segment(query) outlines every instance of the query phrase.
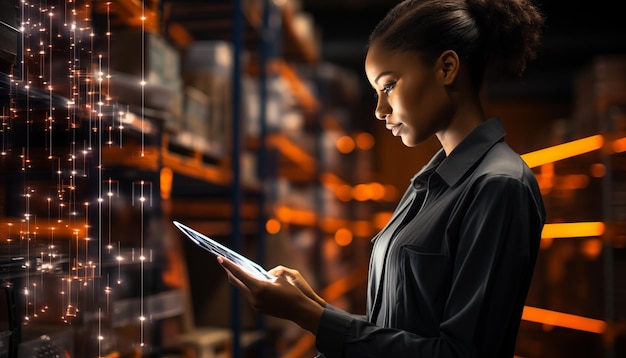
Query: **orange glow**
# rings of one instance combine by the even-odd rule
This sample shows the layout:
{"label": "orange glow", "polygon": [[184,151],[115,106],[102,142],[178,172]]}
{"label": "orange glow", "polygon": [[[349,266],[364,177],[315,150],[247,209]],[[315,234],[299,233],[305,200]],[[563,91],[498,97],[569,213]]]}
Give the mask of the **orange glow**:
{"label": "orange glow", "polygon": [[326,172],[322,174],[322,180],[324,184],[330,187],[332,187],[344,184],[346,183],[340,178],[338,176],[331,172]]}
{"label": "orange glow", "polygon": [[568,175],[563,175],[559,183],[559,190],[573,190],[582,189],[587,187],[589,182],[589,177],[585,174],[572,174]]}
{"label": "orange glow", "polygon": [[354,222],[353,229],[354,234],[357,236],[364,237],[368,237],[372,235],[372,229],[371,224],[369,221],[365,220],[361,220]]}
{"label": "orange glow", "polygon": [[380,213],[376,213],[373,217],[373,224],[376,229],[381,230],[388,223],[392,216],[392,212],[378,212]]}
{"label": "orange glow", "polygon": [[391,185],[387,184],[389,185],[385,185],[385,193],[384,200],[390,202],[394,201],[398,198],[399,194],[398,190],[395,186]]}
{"label": "orange glow", "polygon": [[537,177],[539,186],[542,194],[545,195],[549,193],[552,189],[554,185],[554,163],[547,163],[540,166],[540,173]]}
{"label": "orange glow", "polygon": [[604,333],[606,329],[606,325],[605,321],[564,313],[550,310],[527,306],[525,306],[522,315],[522,319],[527,321],[540,323],[552,326],[556,326],[583,331],[595,333]]}
{"label": "orange glow", "polygon": [[382,200],[385,196],[385,186],[379,183],[370,183],[370,187],[372,192],[371,195],[371,199],[374,200]]}
{"label": "orange glow", "polygon": [[170,198],[171,194],[173,179],[173,172],[171,168],[167,167],[163,167],[160,172],[160,189],[161,197],[164,201]]}
{"label": "orange glow", "polygon": [[349,245],[352,241],[353,237],[352,233],[347,229],[346,228],[342,228],[338,230],[337,230],[335,234],[335,242],[340,246],[345,246]]}
{"label": "orange glow", "polygon": [[292,90],[292,93],[297,97],[299,102],[305,109],[311,113],[315,113],[319,107],[319,102],[315,96],[301,80],[293,67],[293,66],[284,61],[279,60],[272,63],[274,66],[281,75],[281,78],[285,79]]}
{"label": "orange glow", "polygon": [[269,219],[266,223],[266,231],[270,234],[276,234],[280,231],[281,227],[281,226],[280,222],[276,219]]}
{"label": "orange glow", "polygon": [[352,152],[355,148],[355,141],[349,136],[346,135],[339,137],[336,143],[337,150],[342,153],[345,154]]}
{"label": "orange glow", "polygon": [[280,135],[272,135],[269,139],[269,143],[278,148],[281,153],[282,154],[296,163],[305,170],[312,171],[315,166],[315,160],[305,151],[297,144],[293,143],[291,140],[284,136]]}
{"label": "orange glow", "polygon": [[546,148],[532,152],[524,154],[521,156],[528,166],[532,168],[548,163],[557,161],[579,155],[600,149],[604,143],[604,139],[602,135],[596,135],[584,138]]}
{"label": "orange glow", "polygon": [[352,198],[352,188],[351,186],[346,184],[347,185],[342,185],[338,187],[335,191],[335,193],[339,200],[346,202],[350,201]]}
{"label": "orange glow", "polygon": [[365,201],[370,199],[372,195],[370,187],[366,184],[359,184],[354,187],[353,192],[353,196],[355,200],[360,201]]}
{"label": "orange glow", "polygon": [[540,249],[544,250],[549,249],[552,245],[555,239],[547,237],[545,238],[542,237],[541,241],[540,242]]}
{"label": "orange glow", "polygon": [[577,222],[575,223],[561,223],[545,224],[541,236],[542,238],[566,238],[585,237],[602,236],[605,230],[605,224],[602,222]]}
{"label": "orange glow", "polygon": [[626,151],[626,137],[624,138],[618,139],[613,142],[612,145],[612,150],[616,153],[620,153]]}
{"label": "orange glow", "polygon": [[598,258],[602,252],[603,246],[602,240],[598,239],[590,239],[584,241],[582,247],[581,245],[581,250],[584,255],[589,259],[594,260]]}
{"label": "orange glow", "polygon": [[320,225],[322,229],[322,232],[330,234],[333,234],[338,230],[349,225],[348,220],[336,218],[332,218],[326,217],[321,220]]}
{"label": "orange glow", "polygon": [[295,224],[307,226],[311,226],[315,224],[316,220],[316,214],[310,211],[292,209],[286,206],[282,206],[276,210],[277,218],[282,222]]}
{"label": "orange glow", "polygon": [[599,178],[603,177],[606,173],[606,168],[604,164],[600,163],[595,163],[590,166],[590,172],[591,176],[595,178]]}
{"label": "orange glow", "polygon": [[359,149],[363,150],[367,150],[371,149],[374,145],[375,141],[374,137],[369,133],[365,132],[361,132],[363,133],[359,133],[356,137],[356,144]]}

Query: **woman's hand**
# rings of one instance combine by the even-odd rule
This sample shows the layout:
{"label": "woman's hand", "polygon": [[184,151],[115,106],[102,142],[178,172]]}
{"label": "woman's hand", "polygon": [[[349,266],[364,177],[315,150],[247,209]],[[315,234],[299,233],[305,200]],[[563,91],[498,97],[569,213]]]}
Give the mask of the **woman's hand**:
{"label": "woman's hand", "polygon": [[269,271],[270,274],[277,277],[285,277],[291,284],[295,286],[307,296],[317,302],[321,307],[326,307],[326,303],[311,287],[298,270],[293,269],[282,266],[277,266]]}
{"label": "woman's hand", "polygon": [[[308,295],[312,290],[297,271],[283,268],[270,271],[272,272],[281,273],[274,282],[259,280],[248,273],[235,264],[223,257],[218,257],[218,261],[228,274],[229,282],[241,291],[251,306],[255,311],[292,321],[315,334],[324,307],[316,300]],[[304,292],[294,284],[290,283],[287,276],[299,278],[300,283],[304,282],[304,286],[308,288],[308,292]]]}

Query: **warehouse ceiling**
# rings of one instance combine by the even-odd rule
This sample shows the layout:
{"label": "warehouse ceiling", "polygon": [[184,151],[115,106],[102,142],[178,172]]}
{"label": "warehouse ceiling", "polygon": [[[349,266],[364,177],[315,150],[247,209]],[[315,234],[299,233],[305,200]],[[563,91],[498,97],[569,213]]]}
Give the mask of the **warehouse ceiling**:
{"label": "warehouse ceiling", "polygon": [[[546,29],[544,41],[537,60],[531,63],[521,85],[516,79],[506,80],[491,84],[489,91],[495,96],[567,97],[571,95],[572,81],[577,72],[599,55],[626,54],[626,28],[622,11],[617,7],[620,2],[611,0],[597,0],[580,5],[567,0],[543,0],[538,2],[546,16]],[[287,29],[282,36],[283,54],[296,61],[313,61],[319,59],[354,70],[358,75],[362,75],[362,64],[367,36],[376,23],[396,1],[382,0],[301,0],[296,2],[300,12],[309,14],[315,25],[318,42],[315,49],[293,39],[293,29]],[[232,0],[173,0],[164,2],[164,13],[172,23],[182,25],[194,39],[232,39]],[[248,45],[258,40],[258,32],[253,29],[260,27],[262,13],[247,13],[244,22],[247,30],[244,35],[244,40]],[[243,2],[247,4],[262,3],[262,1],[252,2]]]}

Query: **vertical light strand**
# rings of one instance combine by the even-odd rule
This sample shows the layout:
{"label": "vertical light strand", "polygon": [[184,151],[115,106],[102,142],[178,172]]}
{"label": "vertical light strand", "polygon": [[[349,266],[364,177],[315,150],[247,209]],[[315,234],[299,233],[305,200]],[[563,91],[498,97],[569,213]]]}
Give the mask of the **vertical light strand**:
{"label": "vertical light strand", "polygon": [[46,200],[47,206],[47,221],[49,226],[50,234],[50,238],[47,250],[48,252],[48,263],[50,270],[52,267],[52,257],[54,246],[54,234],[55,226],[52,225],[51,212],[51,200],[52,200],[49,196]]}
{"label": "vertical light strand", "polygon": [[140,346],[143,347],[144,345],[144,325],[145,321],[144,300],[144,265],[145,261],[144,250],[144,205],[145,201],[144,192],[144,184],[143,180],[141,183],[140,212],[140,269],[141,283],[140,304],[141,308],[140,310],[141,314],[140,321]]}
{"label": "vertical light strand", "polygon": [[[7,153],[7,148],[9,147],[7,141],[8,136],[7,132],[10,130],[11,114],[13,100],[11,90],[9,90],[9,108],[2,107],[2,113],[0,127],[1,135],[0,142],[1,140],[0,149],[0,155],[5,156]],[[12,76],[10,75],[11,79],[10,82],[10,86],[12,89]]]}
{"label": "vertical light strand", "polygon": [[[107,82],[107,104],[111,105],[110,101],[112,100],[111,87],[110,83],[112,75],[111,74],[111,59],[112,55],[111,48],[111,28],[110,7],[111,3],[110,1],[106,3],[106,21],[107,57],[107,72],[106,76]],[[118,116],[117,105],[114,106],[113,114],[111,120],[112,122],[109,126],[109,137],[108,144],[113,146],[113,133],[115,129]],[[121,146],[121,140],[120,142],[120,148]]]}
{"label": "vertical light strand", "polygon": [[53,84],[52,80],[53,72],[53,13],[51,8],[48,13],[49,21],[49,40],[48,47],[49,69],[48,78],[47,80],[48,84],[49,106],[48,120],[49,140],[49,158],[52,158],[53,154],[53,129],[54,117],[53,113],[54,109],[53,100]]}
{"label": "vertical light strand", "polygon": [[[25,38],[24,34],[26,33],[25,4],[25,0],[21,0],[21,7],[20,16],[21,14],[20,31],[21,34],[20,39],[22,52],[24,52],[25,50]],[[20,72],[21,80],[23,81],[25,77],[24,73],[25,69],[25,63],[24,54],[22,53],[20,59]]]}
{"label": "vertical light strand", "polygon": [[[107,182],[108,184],[108,189],[107,193],[108,201],[108,236],[107,249],[109,254],[113,248],[112,241],[112,223],[113,217],[112,217],[113,195],[119,197],[119,184],[116,180],[115,183],[110,177]],[[113,192],[113,184],[115,184],[115,188],[116,192]]]}
{"label": "vertical light strand", "polygon": [[140,323],[140,337],[141,341],[140,343],[141,347],[145,347],[144,332],[145,315],[144,302],[145,293],[144,282],[144,271],[146,256],[145,258],[144,233],[145,220],[144,217],[146,197],[145,194],[145,188],[147,185],[149,189],[148,193],[149,203],[150,207],[152,204],[152,183],[141,180],[141,181],[134,183],[132,190],[133,206],[135,205],[134,201],[135,195],[135,185],[139,186],[140,220],[140,246],[139,250],[140,270],[140,315],[139,319]]}
{"label": "vertical light strand", "polygon": [[98,80],[99,86],[99,100],[98,104],[99,108],[98,118],[99,124],[99,139],[100,137],[98,156],[99,156],[98,179],[98,218],[97,239],[98,271],[98,277],[101,273],[100,268],[102,264],[102,209],[103,197],[102,192],[103,188],[102,183],[102,177],[103,163],[102,154],[103,146],[101,142],[102,138],[102,123],[103,119],[102,106],[103,105],[102,98],[102,77],[103,73],[102,64],[102,56],[100,53],[99,58]]}
{"label": "vertical light strand", "polygon": [[24,188],[25,212],[24,216],[26,228],[23,228],[23,238],[26,242],[26,250],[25,261],[26,275],[24,288],[25,304],[25,322],[28,322],[30,319],[28,308],[31,295],[30,294],[29,288],[31,284],[30,279],[30,214],[30,190],[29,186]]}
{"label": "vertical light strand", "polygon": [[145,2],[146,1],[142,0],[141,19],[141,157],[143,158],[145,155],[145,135],[144,131],[145,119],[145,88],[146,84],[145,75],[145,35],[146,37],[145,28],[145,23],[146,19],[145,14]]}
{"label": "vertical light strand", "polygon": [[84,226],[85,234],[85,258],[83,264],[84,273],[84,277],[85,285],[88,281],[88,270],[90,265],[89,254],[89,240],[90,242],[89,231],[90,227],[89,222],[89,202],[84,202],[85,210],[85,222]]}
{"label": "vertical light strand", "polygon": [[26,92],[26,143],[25,147],[24,160],[23,159],[24,164],[22,169],[25,170],[27,166],[30,162],[30,131],[31,127],[30,112],[30,87],[28,84],[25,86]]}
{"label": "vertical light strand", "polygon": [[117,285],[121,285],[122,284],[121,273],[121,262],[123,259],[122,255],[121,254],[121,245],[120,241],[117,242],[118,246],[118,254],[116,258],[117,264],[117,279],[116,281]]}
{"label": "vertical light strand", "polygon": [[[67,280],[67,288],[68,286],[67,295],[67,307],[65,313],[65,318],[68,319],[75,318],[77,314],[78,310],[78,300],[74,300],[74,295],[76,294],[78,298],[78,289],[76,290],[73,289],[73,282],[78,279],[78,270],[79,260],[78,249],[80,237],[78,230],[74,230],[75,241],[76,245],[76,253],[74,258],[74,262],[71,268],[74,272],[70,274]],[[71,240],[70,241],[70,252],[71,250]],[[71,263],[71,260],[68,261]]]}
{"label": "vertical light strand", "polygon": [[[146,54],[145,47],[145,39],[146,35],[145,28],[145,23],[146,19],[145,12],[145,0],[141,0],[141,5],[141,157],[145,158],[145,88],[146,84],[145,73]],[[140,347],[145,347],[144,332],[145,317],[144,306],[144,264],[145,260],[144,251],[144,204],[145,200],[144,193],[144,186],[145,182],[141,180],[141,196],[140,200],[141,204],[140,209],[140,274],[141,278],[140,303],[141,308],[140,309],[141,314],[140,319]]]}
{"label": "vertical light strand", "polygon": [[98,357],[102,357],[102,341],[104,337],[103,338],[102,331],[102,323],[101,319],[102,315],[101,309],[99,306],[98,311]]}
{"label": "vertical light strand", "polygon": [[106,23],[107,31],[106,29],[107,49],[107,74],[106,72],[107,86],[106,92],[107,96],[106,98],[107,102],[107,105],[110,105],[110,101],[112,100],[110,83],[111,77],[111,30],[110,7],[111,3],[110,1],[106,3]]}

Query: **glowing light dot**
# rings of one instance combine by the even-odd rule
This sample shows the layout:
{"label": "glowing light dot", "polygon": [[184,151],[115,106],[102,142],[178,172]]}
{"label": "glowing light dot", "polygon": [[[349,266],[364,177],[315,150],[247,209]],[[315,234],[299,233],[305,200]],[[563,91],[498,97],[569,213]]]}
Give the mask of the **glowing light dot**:
{"label": "glowing light dot", "polygon": [[102,336],[98,336],[98,340],[102,340],[105,338]]}
{"label": "glowing light dot", "polygon": [[146,200],[145,197],[141,197],[140,200],[140,201],[144,202]]}
{"label": "glowing light dot", "polygon": [[145,321],[146,320],[145,316],[140,316],[139,319],[141,321]]}
{"label": "glowing light dot", "polygon": [[143,256],[140,256],[140,260],[143,261],[146,259],[145,256],[141,255]]}

